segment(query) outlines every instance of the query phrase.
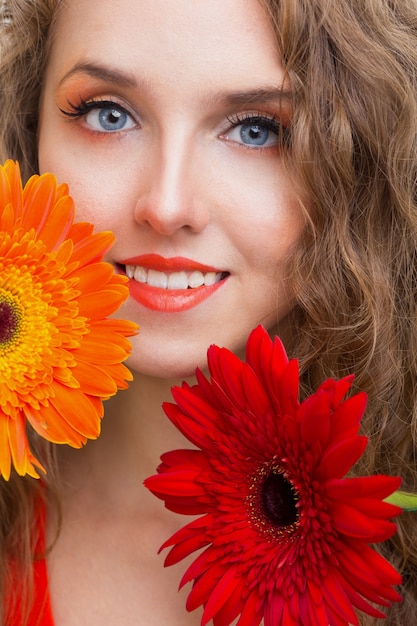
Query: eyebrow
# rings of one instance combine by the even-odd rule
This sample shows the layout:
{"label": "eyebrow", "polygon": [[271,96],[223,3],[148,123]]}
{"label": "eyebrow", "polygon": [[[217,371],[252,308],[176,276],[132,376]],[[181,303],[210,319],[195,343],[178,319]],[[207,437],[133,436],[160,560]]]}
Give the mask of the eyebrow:
{"label": "eyebrow", "polygon": [[270,102],[282,101],[283,100],[291,101],[292,97],[292,93],[290,89],[284,89],[280,87],[263,87],[233,92],[228,92],[214,97],[214,100],[218,101],[222,104],[233,106],[238,106],[249,105],[252,103],[261,103],[266,104]]}
{"label": "eyebrow", "polygon": [[[292,97],[292,93],[290,89],[285,89],[279,86],[266,86],[245,90],[232,91],[219,94],[215,93],[204,98],[205,100],[215,102],[227,106],[244,106],[253,103],[261,103],[265,104],[284,100],[291,101]],[[139,84],[136,78],[133,74],[117,69],[86,61],[77,63],[63,76],[59,82],[59,87],[73,75],[84,74],[97,79],[120,86],[128,88],[138,88]]]}
{"label": "eyebrow", "polygon": [[59,87],[67,80],[74,75],[79,74],[86,74],[91,77],[94,78],[121,86],[126,87],[132,87],[134,88],[138,86],[136,78],[131,74],[129,73],[93,63],[87,62],[81,62],[76,64],[63,76],[59,82]]}

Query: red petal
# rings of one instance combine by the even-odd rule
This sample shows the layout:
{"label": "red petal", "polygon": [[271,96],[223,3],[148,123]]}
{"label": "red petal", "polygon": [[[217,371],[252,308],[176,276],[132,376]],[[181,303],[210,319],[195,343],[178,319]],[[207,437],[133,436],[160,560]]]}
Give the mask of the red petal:
{"label": "red petal", "polygon": [[326,482],[326,492],[332,498],[346,501],[356,497],[359,498],[370,497],[378,499],[383,499],[387,497],[400,487],[401,483],[401,478],[381,475],[370,476],[338,479],[333,479]]}
{"label": "red petal", "polygon": [[[231,594],[233,594],[237,589],[241,589],[243,581],[233,565],[229,565],[221,579],[217,583],[213,590],[212,588],[213,582],[212,577],[207,587],[212,589],[210,593],[209,598],[206,604],[201,623],[203,626],[209,622],[224,606]],[[213,568],[208,572],[211,573]]]}
{"label": "red petal", "polygon": [[172,391],[173,396],[179,406],[171,403],[165,403],[162,405],[166,414],[170,419],[181,431],[187,438],[198,446],[203,448],[212,442],[207,435],[212,432],[219,419],[217,411],[203,400],[199,398],[188,388],[184,386],[181,388],[175,387]]}
{"label": "red petal", "polygon": [[331,477],[338,478],[343,478],[360,457],[365,449],[367,444],[367,437],[356,437],[340,441],[325,451],[316,472],[316,478],[319,480],[325,480]]}
{"label": "red petal", "polygon": [[[299,620],[294,620],[289,608],[288,603],[276,595],[273,602],[270,603],[269,611],[265,613],[265,626],[301,626]],[[303,624],[303,626],[311,626],[311,624]]]}
{"label": "red petal", "polygon": [[[188,611],[191,611],[202,605],[206,604],[210,596],[218,581],[223,575],[227,567],[218,562],[214,562],[211,567],[211,568],[202,573],[196,580],[190,593],[187,599],[186,607]],[[203,615],[201,625],[205,624],[209,620],[205,620],[205,615]]]}
{"label": "red petal", "polygon": [[338,407],[334,413],[332,424],[332,432],[334,437],[338,439],[345,438],[356,435],[359,429],[360,423],[366,408],[367,400],[367,395],[364,393],[359,393],[349,398]]}
{"label": "red petal", "polygon": [[349,375],[339,380],[334,381],[333,392],[333,408],[336,409],[343,400],[350,389],[352,385],[354,379],[354,375]]}
{"label": "red petal", "polygon": [[283,620],[283,615],[285,606],[285,602],[280,592],[275,590],[271,595],[267,602],[265,603],[264,612],[264,626],[286,626],[286,624]]}
{"label": "red petal", "polygon": [[327,603],[337,615],[343,624],[352,624],[356,626],[358,623],[357,617],[352,607],[352,604],[343,586],[340,582],[340,578],[332,572],[323,580],[321,587],[323,595]]}
{"label": "red petal", "polygon": [[334,528],[339,532],[352,537],[365,540],[370,543],[384,541],[393,535],[397,529],[394,523],[383,520],[371,519],[356,509],[346,504],[340,503],[334,503],[331,510],[332,522]]}
{"label": "red petal", "polygon": [[298,362],[295,360],[291,360],[283,372],[278,385],[276,382],[272,389],[275,400],[275,404],[278,408],[282,416],[286,414],[291,415],[295,414],[299,407],[299,403],[298,399],[299,395],[299,379]]}
{"label": "red petal", "polygon": [[390,519],[399,515],[403,512],[401,508],[383,501],[372,498],[352,498],[349,502],[349,506],[358,510],[365,515],[372,519]]}
{"label": "red petal", "polygon": [[303,440],[310,445],[317,442],[323,452],[327,447],[330,433],[330,416],[328,404],[323,402],[323,395],[315,394],[305,400],[300,407],[297,416],[300,421],[301,429],[301,436]]}
{"label": "red petal", "polygon": [[201,533],[196,533],[198,534],[188,536],[188,539],[184,540],[180,543],[176,544],[169,552],[165,559],[164,565],[169,566],[177,563],[190,555],[194,552],[208,546],[208,539]]}
{"label": "red petal", "polygon": [[[377,604],[383,604],[388,605],[383,599],[383,598],[369,589],[369,584],[364,583],[363,589],[357,590],[356,580],[352,585],[352,581],[346,579],[342,582],[344,586],[352,604],[361,611],[377,618],[382,618],[386,617],[385,614],[367,602],[363,596],[365,596],[369,599]],[[397,594],[397,601],[401,599]],[[355,579],[354,574],[352,579]]]}
{"label": "red petal", "polygon": [[243,602],[243,609],[240,618],[237,623],[237,626],[258,626],[262,620],[264,611],[263,608],[263,603],[262,599],[259,595],[259,591],[256,587],[252,592],[246,599],[242,599],[241,602]]}
{"label": "red petal", "polygon": [[179,497],[183,496],[188,497],[190,496],[195,497],[205,494],[205,490],[201,485],[196,482],[199,472],[192,469],[188,470],[172,470],[168,473],[158,474],[147,478],[145,482],[146,487],[154,493],[162,497],[166,494]]}
{"label": "red petal", "polygon": [[282,374],[288,363],[288,359],[283,345],[279,338],[275,337],[273,343],[266,330],[262,326],[258,326],[250,335],[247,343],[246,352],[246,361],[263,385],[266,393],[270,396],[270,399],[274,404],[275,409],[277,409],[274,390],[278,385]]}
{"label": "red petal", "polygon": [[216,346],[211,346],[208,351],[208,365],[212,380],[216,382],[226,394],[230,401],[238,408],[245,408],[244,400],[245,396],[242,378],[242,371],[246,366],[238,357],[228,350],[224,348],[219,348]]}
{"label": "red petal", "polygon": [[[223,626],[232,624],[242,610],[243,601],[240,587],[236,587],[219,610],[213,618],[213,626]],[[250,626],[256,626],[253,621]]]}
{"label": "red petal", "polygon": [[252,370],[246,367],[242,372],[242,380],[245,399],[248,408],[259,420],[259,417],[273,410],[268,398],[258,379],[255,375]]}
{"label": "red petal", "polygon": [[161,459],[162,463],[158,469],[158,472],[166,471],[172,468],[177,469],[183,469],[187,468],[201,471],[203,468],[207,467],[207,456],[199,450],[191,449],[177,449],[162,454]]}
{"label": "red petal", "polygon": [[215,559],[216,555],[211,544],[210,546],[200,553],[187,569],[183,576],[179,585],[180,589],[186,584],[202,575],[202,573],[209,569],[211,565]]}
{"label": "red petal", "polygon": [[[392,590],[392,585],[400,584],[401,578],[391,565],[390,566],[381,556],[379,562],[382,566],[381,571],[375,570],[371,565],[376,561],[372,558],[368,563],[367,558],[372,550],[365,542],[363,545],[359,545],[357,549],[348,549],[340,551],[338,555],[338,568],[334,575],[338,576],[347,594],[351,598],[350,586],[359,593],[372,601],[376,600],[378,604],[383,604],[387,605],[387,599],[394,601],[398,600],[399,596],[393,588]],[[390,578],[390,582],[386,585],[386,578]],[[357,552],[360,548],[361,552]]]}

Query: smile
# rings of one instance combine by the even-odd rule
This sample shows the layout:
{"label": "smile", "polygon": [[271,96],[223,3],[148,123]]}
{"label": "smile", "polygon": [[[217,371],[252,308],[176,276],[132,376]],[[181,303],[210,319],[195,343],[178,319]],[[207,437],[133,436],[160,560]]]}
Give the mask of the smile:
{"label": "smile", "polygon": [[193,308],[205,301],[226,283],[229,273],[182,257],[165,258],[155,254],[148,254],[124,260],[118,265],[130,280],[128,284],[131,297],[140,304],[151,310],[166,313],[179,313]]}
{"label": "smile", "polygon": [[126,265],[125,272],[129,279],[133,279],[137,282],[161,289],[174,290],[196,289],[202,286],[211,286],[219,282],[224,276],[222,272],[217,272],[211,271],[207,272],[203,272],[199,270],[189,271],[183,271],[165,272],[152,269],[148,269],[142,266]]}

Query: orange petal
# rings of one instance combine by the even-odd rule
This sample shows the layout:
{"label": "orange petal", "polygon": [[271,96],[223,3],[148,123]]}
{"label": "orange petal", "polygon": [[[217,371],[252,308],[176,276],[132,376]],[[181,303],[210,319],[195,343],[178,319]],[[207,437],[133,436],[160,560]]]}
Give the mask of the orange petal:
{"label": "orange petal", "polygon": [[82,240],[75,242],[74,250],[72,258],[73,261],[78,261],[81,266],[98,261],[102,260],[105,253],[110,249],[114,242],[115,238],[112,232],[108,231],[105,231],[100,233],[96,233]]}
{"label": "orange petal", "polygon": [[120,284],[120,289],[107,289],[97,292],[84,294],[80,296],[78,300],[79,308],[79,314],[92,318],[97,318],[106,317],[117,311],[117,310],[128,296],[128,289],[124,286]]}
{"label": "orange petal", "polygon": [[50,212],[46,221],[41,228],[37,229],[39,239],[47,246],[48,250],[54,250],[58,248],[66,238],[73,221],[75,213],[75,209],[73,201],[71,197],[67,196],[58,201]]}
{"label": "orange petal", "polygon": [[16,220],[14,208],[12,204],[8,203],[1,211],[0,216],[0,230],[5,232],[10,233],[16,228]]}
{"label": "orange petal", "polygon": [[[50,402],[64,421],[68,423],[69,427],[80,433],[84,437],[91,439],[97,438],[100,432],[100,420],[103,414],[98,414],[88,397],[81,391],[77,389],[68,388],[56,382],[54,388],[55,396],[50,398]],[[64,441],[61,443],[71,443]]]}
{"label": "orange petal", "polygon": [[14,212],[17,219],[21,217],[23,209],[23,192],[20,174],[20,168],[18,163],[11,160],[8,160],[0,170],[0,190],[1,206],[4,206],[10,203],[13,207]]}
{"label": "orange petal", "polygon": [[91,322],[91,329],[93,330],[102,331],[106,334],[111,331],[114,335],[114,340],[116,340],[117,336],[121,334],[127,336],[132,336],[136,335],[139,330],[139,328],[137,324],[133,322],[116,318],[110,318],[112,319],[96,320]]}
{"label": "orange petal", "polygon": [[0,408],[0,474],[5,480],[9,480],[11,471],[11,456],[9,440],[8,427],[8,422],[10,418],[3,413]]}
{"label": "orange petal", "polygon": [[75,448],[80,448],[86,443],[87,438],[74,429],[64,420],[59,412],[51,405],[44,407],[37,411],[27,404],[24,408],[25,415],[28,421],[34,430],[43,438],[55,444],[67,444]]}
{"label": "orange petal", "polygon": [[85,293],[85,292],[96,291],[100,285],[103,285],[110,281],[114,271],[112,266],[108,263],[99,262],[97,263],[89,264],[73,272],[71,275],[78,279],[78,282],[76,288]]}
{"label": "orange petal", "polygon": [[130,343],[128,339],[122,338],[117,338],[113,341],[113,337],[106,333],[91,332],[83,338],[81,346],[75,355],[76,359],[98,364],[103,365],[119,363],[125,360],[130,352]]}
{"label": "orange petal", "polygon": [[83,392],[87,394],[104,398],[108,398],[117,392],[117,384],[105,367],[100,368],[98,365],[94,365],[90,362],[84,362],[80,360],[77,360],[77,365],[72,370],[73,374],[79,382]]}
{"label": "orange petal", "polygon": [[39,475],[35,469],[34,465],[45,471],[41,464],[37,461],[30,451],[29,444],[27,438],[25,424],[26,424],[25,417],[21,412],[18,412],[14,418],[8,421],[10,447],[13,463],[16,470],[19,475],[24,476],[26,473],[35,478],[39,478]]}
{"label": "orange petal", "polygon": [[79,242],[93,234],[94,228],[93,224],[85,222],[78,222],[73,224],[67,236],[75,243]]}
{"label": "orange petal", "polygon": [[27,230],[34,228],[37,233],[42,229],[49,216],[50,212],[56,201],[56,180],[54,176],[50,174],[41,176],[35,175],[30,178],[26,184],[23,191],[23,204],[24,210],[22,222],[23,227]]}

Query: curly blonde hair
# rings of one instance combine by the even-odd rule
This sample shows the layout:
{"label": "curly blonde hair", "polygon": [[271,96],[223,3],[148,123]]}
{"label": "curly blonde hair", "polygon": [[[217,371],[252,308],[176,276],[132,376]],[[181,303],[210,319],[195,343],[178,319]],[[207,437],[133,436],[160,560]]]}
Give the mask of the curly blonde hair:
{"label": "curly blonde hair", "polygon": [[[286,155],[288,171],[296,173],[309,200],[304,236],[292,259],[297,304],[290,319],[294,330],[288,352],[299,358],[305,395],[326,378],[354,372],[356,388],[367,391],[369,400],[362,427],[370,443],[355,471],[360,474],[383,473],[402,476],[404,489],[417,491],[416,442],[417,404],[417,0],[261,0],[276,32],[277,47],[293,91],[294,114],[291,123],[291,148]],[[1,32],[0,99],[2,122],[0,133],[0,157],[19,159],[25,178],[37,170],[36,138],[39,101],[51,30],[60,0],[6,0]],[[397,535],[379,549],[402,572],[404,601],[388,610],[387,624],[401,626],[417,623],[417,525],[414,512],[401,515]],[[0,485],[0,558],[4,558],[10,538],[28,527],[32,486],[23,489],[19,481]],[[20,503],[13,515],[2,516],[19,496]],[[374,624],[373,618],[363,617],[363,624]],[[54,486],[53,472],[48,471],[50,486]],[[26,541],[25,558],[27,563],[30,546]]]}
{"label": "curly blonde hair", "polygon": [[[307,393],[328,376],[339,377],[354,371],[356,387],[368,392],[368,405],[361,429],[369,438],[368,450],[354,470],[358,473],[383,473],[402,476],[404,489],[417,490],[416,443],[417,413],[417,6],[415,0],[271,0],[263,2],[275,27],[279,51],[294,92],[294,115],[291,126],[292,146],[289,168],[297,171],[310,202],[305,236],[292,260],[298,303],[293,313],[293,338],[291,352],[300,359],[304,388]],[[383,554],[402,572],[404,601],[390,609],[387,623],[404,626],[417,622],[417,526],[414,512],[401,515],[397,536],[382,547]],[[372,618],[366,618],[363,623],[373,623]]]}

